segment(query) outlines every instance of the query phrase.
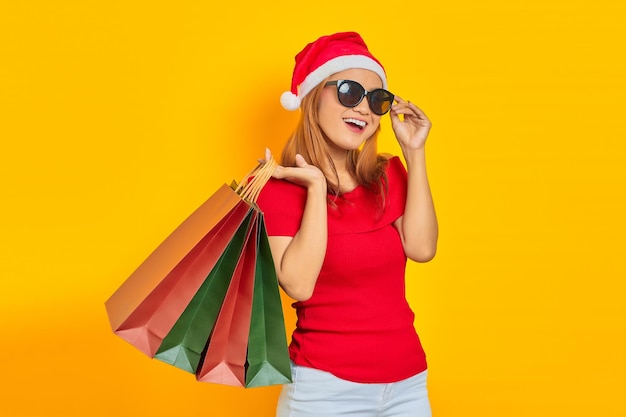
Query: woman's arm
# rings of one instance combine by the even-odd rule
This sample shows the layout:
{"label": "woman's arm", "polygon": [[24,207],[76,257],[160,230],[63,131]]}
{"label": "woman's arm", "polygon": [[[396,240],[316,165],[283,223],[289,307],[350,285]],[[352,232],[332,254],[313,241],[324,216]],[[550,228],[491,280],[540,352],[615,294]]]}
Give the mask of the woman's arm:
{"label": "woman's arm", "polygon": [[[418,262],[426,262],[432,259],[436,254],[438,235],[438,224],[427,174],[425,156],[425,143],[432,124],[422,110],[413,104],[396,96],[397,102],[390,111],[394,131],[402,150],[407,166],[408,175],[407,196],[404,214],[394,223],[400,234],[407,257]],[[398,116],[403,114],[403,120]]]}
{"label": "woman's arm", "polygon": [[296,155],[296,167],[286,167],[278,166],[273,176],[279,179],[285,179],[305,187],[307,191],[307,196],[300,228],[294,237],[276,236],[270,236],[269,241],[275,265],[278,281],[285,292],[292,298],[299,301],[310,299],[325,257],[327,242],[327,191],[325,177],[319,169],[306,163],[301,155]]}
{"label": "woman's arm", "polygon": [[399,230],[407,257],[418,262],[427,262],[435,256],[438,237],[438,225],[426,170],[425,155],[424,148],[418,150],[404,151],[408,174],[407,197],[404,214],[396,222],[396,226]]}

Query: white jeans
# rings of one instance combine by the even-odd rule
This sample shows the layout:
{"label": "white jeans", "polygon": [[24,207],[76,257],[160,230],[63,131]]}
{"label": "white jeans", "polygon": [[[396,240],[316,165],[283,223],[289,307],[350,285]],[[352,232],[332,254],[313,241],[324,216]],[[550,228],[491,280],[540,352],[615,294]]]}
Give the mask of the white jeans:
{"label": "white jeans", "polygon": [[276,417],[327,417],[344,416],[367,417],[432,417],[426,384],[427,370],[408,379],[393,383],[367,384],[351,382],[338,378],[327,372],[292,364],[292,371],[293,383],[284,385],[278,401]]}

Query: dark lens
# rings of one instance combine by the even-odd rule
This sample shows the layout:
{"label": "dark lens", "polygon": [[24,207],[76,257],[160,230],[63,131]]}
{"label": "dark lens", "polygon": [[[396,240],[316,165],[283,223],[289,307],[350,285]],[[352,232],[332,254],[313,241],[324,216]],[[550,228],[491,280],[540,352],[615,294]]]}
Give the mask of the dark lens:
{"label": "dark lens", "polygon": [[368,94],[369,102],[370,107],[375,114],[379,115],[383,115],[388,112],[393,102],[394,96],[389,92],[383,89],[377,89],[372,91]]}
{"label": "dark lens", "polygon": [[361,85],[355,82],[351,81],[344,81],[339,84],[337,88],[338,94],[338,98],[341,104],[347,107],[353,107],[359,104],[364,95],[365,91]]}

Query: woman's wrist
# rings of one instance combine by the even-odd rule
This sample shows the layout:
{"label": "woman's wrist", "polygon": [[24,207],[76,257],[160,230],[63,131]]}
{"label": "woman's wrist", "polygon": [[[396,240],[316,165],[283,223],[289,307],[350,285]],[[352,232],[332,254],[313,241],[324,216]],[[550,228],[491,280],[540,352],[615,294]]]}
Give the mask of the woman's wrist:
{"label": "woman's wrist", "polygon": [[323,196],[324,200],[326,198],[327,190],[327,185],[326,180],[323,176],[321,180],[312,181],[307,187],[307,192],[309,196]]}
{"label": "woman's wrist", "polygon": [[416,149],[407,149],[403,148],[402,150],[404,158],[407,164],[407,167],[411,167],[412,165],[419,164],[424,164],[425,160],[425,148],[421,147]]}

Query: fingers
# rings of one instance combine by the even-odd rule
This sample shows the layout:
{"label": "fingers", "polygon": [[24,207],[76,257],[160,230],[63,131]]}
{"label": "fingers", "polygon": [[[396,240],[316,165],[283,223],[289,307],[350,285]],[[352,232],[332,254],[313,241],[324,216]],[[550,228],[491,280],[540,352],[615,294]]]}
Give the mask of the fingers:
{"label": "fingers", "polygon": [[405,100],[398,96],[395,96],[396,102],[392,107],[392,109],[399,110],[404,110],[409,109],[413,112],[417,114],[423,114],[425,115],[421,109],[413,103],[409,101],[405,101]]}
{"label": "fingers", "polygon": [[273,159],[271,152],[269,148],[265,148],[265,154],[264,158],[260,158],[256,160],[260,163],[263,164]]}
{"label": "fingers", "polygon": [[296,166],[302,168],[307,166],[308,165],[305,160],[303,156],[299,154],[296,154],[295,159]]}
{"label": "fingers", "polygon": [[402,115],[405,117],[415,117],[421,122],[428,122],[429,120],[424,111],[416,105],[410,101],[406,101],[399,96],[395,96],[396,103],[392,107],[391,113],[393,119],[394,115]]}
{"label": "fingers", "polygon": [[[296,154],[295,159],[295,167],[285,167],[281,165],[277,165],[273,173],[272,177],[279,179],[288,179],[295,176],[297,177],[299,174],[293,169],[298,168],[304,168],[308,166],[308,165],[303,156],[299,154]],[[270,150],[266,148],[265,160],[259,160],[259,162],[264,163],[273,159]]]}
{"label": "fingers", "polygon": [[317,185],[326,185],[326,180],[322,172],[316,167],[307,163],[303,157],[298,154],[295,159],[295,166],[289,167],[277,166],[272,177],[279,179],[283,179],[299,185],[307,187]]}
{"label": "fingers", "polygon": [[[304,167],[308,165],[306,161],[302,155],[300,154],[296,154],[295,158],[296,166],[299,167]],[[273,157],[269,148],[265,148],[265,158],[263,159],[258,159],[258,162],[263,163],[265,163],[272,160],[274,158]]]}
{"label": "fingers", "polygon": [[265,152],[265,156],[266,157],[257,159],[257,160],[260,164],[264,164],[274,159],[270,149],[266,147]]}

